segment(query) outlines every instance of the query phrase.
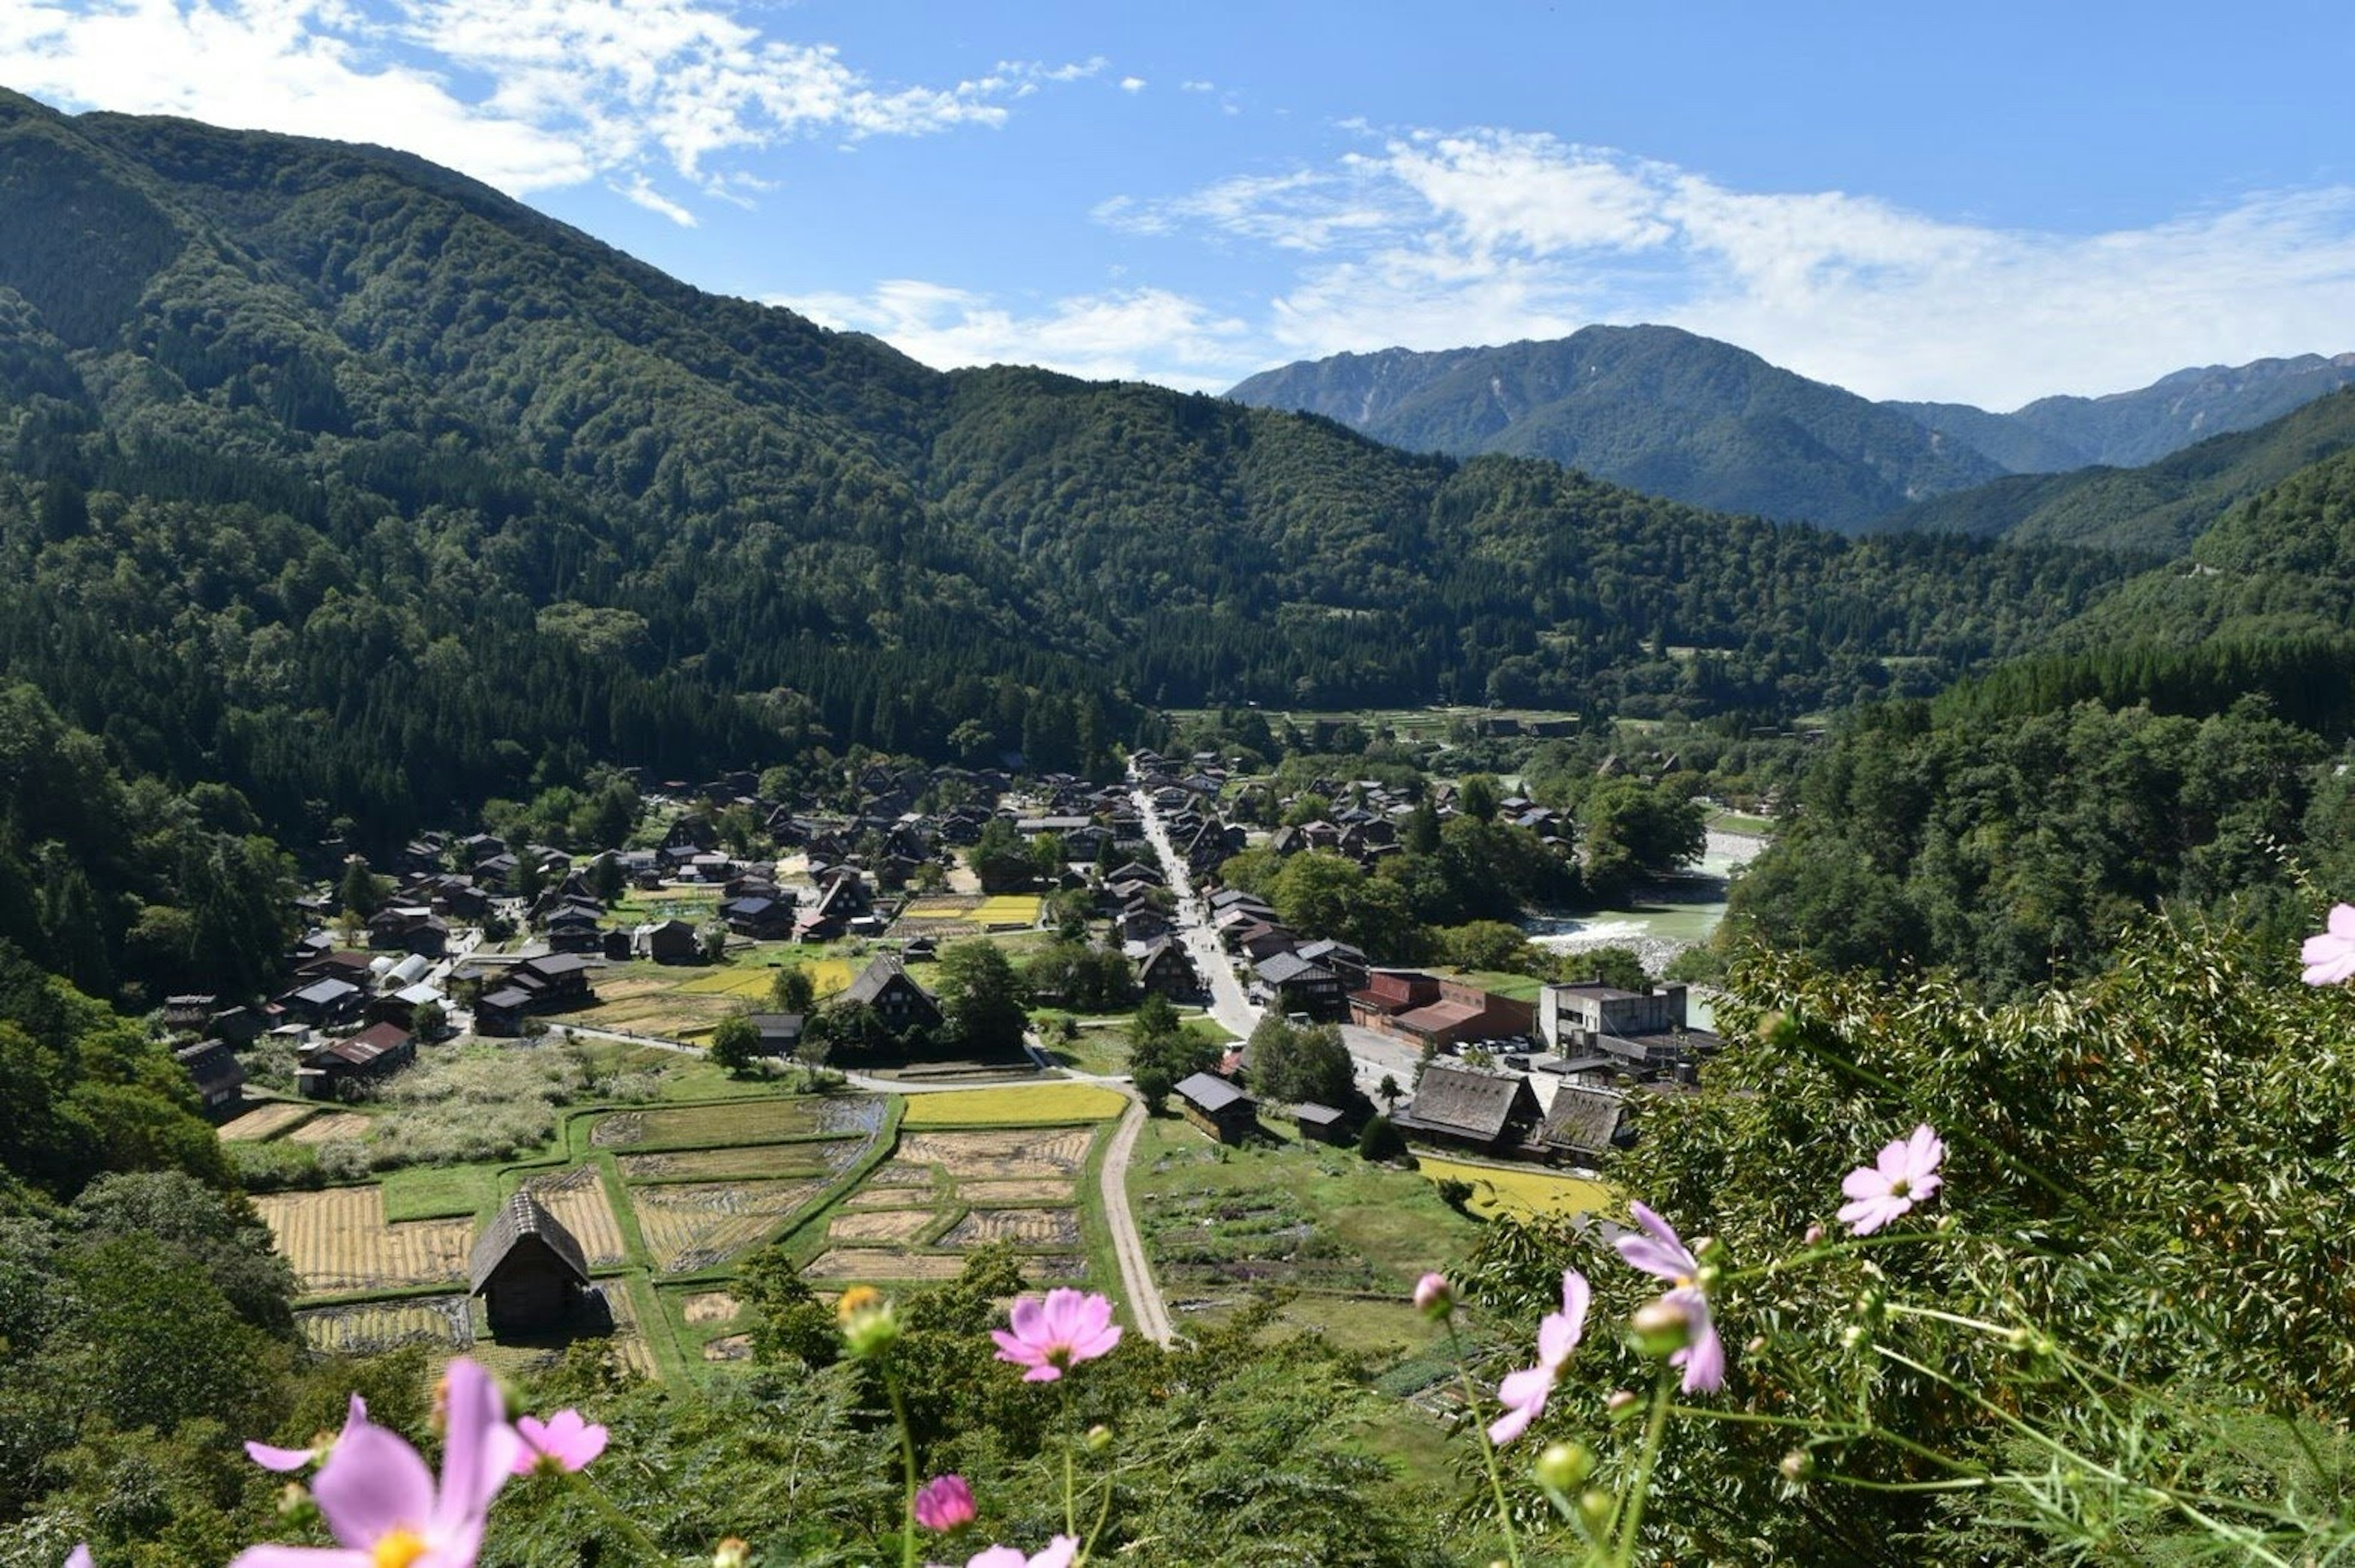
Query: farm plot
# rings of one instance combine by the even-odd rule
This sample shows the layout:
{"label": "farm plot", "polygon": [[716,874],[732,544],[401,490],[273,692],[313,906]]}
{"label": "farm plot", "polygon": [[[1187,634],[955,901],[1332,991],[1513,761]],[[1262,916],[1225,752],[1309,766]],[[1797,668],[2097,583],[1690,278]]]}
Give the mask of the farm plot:
{"label": "farm plot", "polygon": [[1042,1125],[1058,1123],[1090,1123],[1116,1117],[1125,1107],[1127,1099],[1117,1092],[1094,1085],[1053,1082],[911,1094],[903,1114],[902,1126]]}
{"label": "farm plot", "polygon": [[1468,1202],[1474,1211],[1487,1217],[1501,1211],[1524,1215],[1574,1214],[1614,1209],[1617,1201],[1610,1189],[1598,1181],[1532,1168],[1508,1169],[1423,1157],[1417,1161],[1422,1174],[1434,1181],[1453,1179],[1470,1182],[1475,1191]]}
{"label": "farm plot", "polygon": [[535,1177],[524,1186],[579,1242],[591,1268],[616,1265],[625,1261],[628,1248],[598,1166],[589,1164],[552,1176]]}
{"label": "farm plot", "polygon": [[727,1291],[705,1291],[687,1296],[680,1305],[684,1321],[689,1326],[707,1326],[732,1321],[741,1311],[741,1303]]}
{"label": "farm plot", "polygon": [[679,1183],[634,1188],[630,1191],[643,1237],[658,1270],[680,1274],[711,1266],[763,1241],[822,1189],[822,1180],[692,1184]]}
{"label": "farm plot", "polygon": [[911,1242],[935,1222],[937,1216],[930,1210],[885,1210],[863,1211],[847,1211],[835,1216],[829,1226],[828,1235],[832,1241],[852,1243]]}
{"label": "farm plot", "polygon": [[1026,930],[1038,924],[1043,905],[1043,899],[1038,894],[993,895],[983,901],[972,915],[986,931]]}
{"label": "farm plot", "polygon": [[742,1100],[719,1104],[618,1113],[601,1119],[591,1132],[591,1142],[601,1147],[654,1149],[691,1149],[828,1136],[872,1136],[882,1125],[886,1103],[876,1095],[848,1095]]}
{"label": "farm plot", "polygon": [[315,1352],[367,1356],[419,1342],[465,1350],[474,1341],[470,1304],[464,1296],[336,1307],[298,1313],[295,1320],[307,1346]]}
{"label": "farm plot", "polygon": [[318,1108],[314,1105],[288,1103],[262,1104],[221,1125],[218,1136],[224,1141],[262,1141],[281,1134],[314,1115]]}
{"label": "farm plot", "polygon": [[577,1021],[595,1028],[628,1030],[664,1039],[677,1039],[691,1033],[707,1032],[740,1008],[739,999],[725,995],[696,994],[685,990],[681,981],[668,976],[648,975],[598,979],[596,1005],[576,1012],[555,1015],[552,1022]]}
{"label": "farm plot", "polygon": [[956,1190],[958,1198],[977,1205],[1039,1204],[1070,1205],[1075,1200],[1074,1184],[1069,1181],[1041,1180],[975,1179],[957,1182]]}
{"label": "farm plot", "polygon": [[509,1378],[552,1365],[569,1345],[586,1340],[603,1340],[619,1362],[635,1375],[652,1379],[659,1376],[656,1361],[636,1314],[632,1290],[619,1278],[600,1282],[583,1299],[570,1327],[548,1333],[498,1339],[477,1338],[470,1352],[494,1372]]}
{"label": "farm plot", "polygon": [[1026,1209],[971,1211],[942,1241],[942,1245],[966,1250],[988,1243],[1007,1243],[1020,1248],[1077,1248],[1081,1241],[1077,1212],[1071,1209],[1031,1208]]}
{"label": "farm plot", "polygon": [[260,1196],[252,1202],[271,1229],[277,1246],[295,1270],[306,1296],[394,1289],[462,1279],[474,1228],[469,1220],[429,1221],[393,1224],[385,1221],[380,1188],[370,1186]]}
{"label": "farm plot", "polygon": [[722,996],[741,1001],[769,997],[773,984],[773,973],[766,969],[746,968],[719,968],[702,971],[677,987],[682,993],[698,996]]}
{"label": "farm plot", "polygon": [[309,1120],[285,1135],[289,1141],[317,1145],[332,1141],[357,1141],[366,1137],[373,1125],[371,1118],[364,1115],[349,1112],[337,1112]]}
{"label": "farm plot", "polygon": [[623,1178],[630,1182],[700,1181],[751,1178],[770,1179],[788,1178],[802,1179],[832,1175],[852,1162],[865,1146],[863,1140],[848,1137],[783,1144],[752,1145],[731,1148],[623,1156],[618,1160]]}
{"label": "farm plot", "polygon": [[904,1133],[886,1168],[937,1168],[953,1179],[1031,1179],[1073,1176],[1082,1166],[1094,1134],[1089,1127]]}

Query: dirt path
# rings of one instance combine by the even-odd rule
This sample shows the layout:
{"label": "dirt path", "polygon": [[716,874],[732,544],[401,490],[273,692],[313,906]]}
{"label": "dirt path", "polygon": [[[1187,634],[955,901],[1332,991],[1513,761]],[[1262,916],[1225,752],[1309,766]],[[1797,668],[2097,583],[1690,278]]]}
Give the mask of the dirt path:
{"label": "dirt path", "polygon": [[1161,1346],[1172,1343],[1173,1336],[1166,1305],[1152,1275],[1149,1263],[1128,1198],[1126,1174],[1139,1131],[1146,1116],[1144,1103],[1132,1099],[1105,1152],[1101,1179],[1103,1208],[1111,1232],[1132,1319],[1140,1332]]}

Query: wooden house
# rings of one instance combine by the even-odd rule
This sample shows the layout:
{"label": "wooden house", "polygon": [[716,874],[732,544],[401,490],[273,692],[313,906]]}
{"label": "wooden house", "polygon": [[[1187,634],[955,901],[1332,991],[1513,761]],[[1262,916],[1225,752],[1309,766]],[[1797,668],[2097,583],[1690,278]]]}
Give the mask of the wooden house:
{"label": "wooden house", "polygon": [[842,994],[840,1000],[868,1005],[893,1034],[904,1036],[916,1031],[928,1031],[939,1028],[944,1019],[937,1000],[909,976],[898,956],[879,954]]}
{"label": "wooden house", "polygon": [[358,1033],[325,1045],[304,1057],[297,1070],[298,1090],[308,1098],[336,1098],[346,1084],[389,1076],[413,1062],[416,1054],[413,1036],[398,1023],[384,1021],[370,1025]]}
{"label": "wooden house", "polygon": [[1256,963],[1255,973],[1283,1012],[1305,1014],[1315,1020],[1332,1021],[1346,1017],[1347,1008],[1341,982],[1334,973],[1291,952],[1278,952]]}
{"label": "wooden house", "polygon": [[1611,1154],[1633,1144],[1631,1108],[1626,1096],[1611,1089],[1565,1082],[1557,1091],[1543,1125],[1543,1138],[1550,1152],[1590,1165],[1599,1164]]}
{"label": "wooden house", "polygon": [[518,1192],[502,1208],[471,1250],[468,1272],[470,1294],[485,1297],[492,1333],[529,1332],[560,1326],[570,1315],[591,1283],[585,1255],[577,1239],[528,1192]]}
{"label": "wooden house", "polygon": [[208,1117],[223,1119],[235,1115],[242,1105],[247,1072],[228,1043],[218,1039],[176,1049],[175,1057],[188,1072]]}
{"label": "wooden house", "polygon": [[1526,1077],[1488,1074],[1435,1061],[1423,1069],[1412,1100],[1392,1118],[1399,1128],[1426,1140],[1467,1147],[1491,1154],[1525,1153],[1542,1119],[1542,1112]]}
{"label": "wooden house", "polygon": [[1174,1091],[1183,1117],[1224,1144],[1241,1144],[1258,1133],[1257,1104],[1252,1097],[1223,1078],[1210,1072],[1197,1072],[1175,1084]]}
{"label": "wooden house", "polygon": [[1137,962],[1136,981],[1143,991],[1162,996],[1175,1002],[1199,997],[1204,988],[1202,979],[1181,942],[1166,937],[1152,944]]}

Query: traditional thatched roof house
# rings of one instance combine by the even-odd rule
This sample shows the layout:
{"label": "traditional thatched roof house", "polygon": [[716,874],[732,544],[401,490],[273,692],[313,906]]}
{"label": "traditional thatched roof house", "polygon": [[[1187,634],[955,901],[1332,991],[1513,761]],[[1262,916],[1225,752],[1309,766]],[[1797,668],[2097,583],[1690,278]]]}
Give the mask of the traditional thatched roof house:
{"label": "traditional thatched roof house", "polygon": [[470,1294],[487,1298],[489,1322],[493,1333],[536,1330],[559,1325],[569,1317],[590,1279],[585,1255],[577,1239],[527,1192],[518,1192],[504,1206],[472,1248],[468,1270]]}
{"label": "traditional thatched roof house", "polygon": [[899,957],[890,955],[878,955],[841,995],[840,1001],[864,1004],[872,1008],[893,1034],[904,1035],[917,1029],[937,1029],[943,1019],[937,1000],[908,975]]}
{"label": "traditional thatched roof house", "polygon": [[234,1114],[242,1104],[246,1072],[230,1047],[224,1040],[213,1040],[176,1049],[174,1054],[191,1077],[208,1117],[225,1117]]}
{"label": "traditional thatched roof house", "polygon": [[1630,1107],[1625,1096],[1613,1090],[1567,1082],[1558,1089],[1545,1120],[1542,1136],[1550,1150],[1588,1164],[1596,1164],[1612,1152],[1634,1141],[1628,1126]]}
{"label": "traditional thatched roof house", "polygon": [[1174,1086],[1182,1116],[1222,1143],[1240,1144],[1258,1133],[1256,1101],[1226,1080],[1212,1073],[1197,1072]]}
{"label": "traditional thatched roof house", "polygon": [[1434,1061],[1424,1069],[1412,1101],[1392,1119],[1401,1129],[1430,1140],[1468,1147],[1492,1153],[1519,1152],[1541,1120],[1543,1114],[1526,1078],[1517,1075],[1494,1075]]}
{"label": "traditional thatched roof house", "polygon": [[1137,963],[1136,980],[1141,989],[1177,1001],[1197,997],[1203,991],[1203,980],[1182,944],[1174,938],[1165,937],[1153,943]]}

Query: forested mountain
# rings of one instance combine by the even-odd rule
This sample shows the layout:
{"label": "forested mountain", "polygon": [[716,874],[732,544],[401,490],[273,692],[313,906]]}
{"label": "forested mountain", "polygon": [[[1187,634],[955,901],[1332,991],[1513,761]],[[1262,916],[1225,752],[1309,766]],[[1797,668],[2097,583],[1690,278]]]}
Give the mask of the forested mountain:
{"label": "forested mountain", "polygon": [[1975,661],[2027,648],[2117,577],[2113,561],[1924,539],[1861,542],[1692,511],[1522,460],[1412,458],[1326,421],[1013,368],[937,375],[867,337],[827,333],[786,312],[701,294],[469,181],[400,154],[158,120],[61,115],[10,96],[0,115],[0,659],[134,773],[232,784],[279,835],[395,842],[422,817],[577,776],[600,758],[680,772],[773,762],[814,742],[1100,767],[1147,704],[1231,699],[1412,702],[1486,696],[1630,712],[1806,709],[1902,680],[1926,689]]}
{"label": "forested mountain", "polygon": [[[2081,455],[2062,466],[2095,465],[2127,466],[2150,464],[2198,440],[2257,427],[2355,382],[2355,353],[2263,359],[2237,367],[2210,366],[2178,370],[2144,388],[2097,397],[2053,396],[2037,400],[2000,419]],[[1937,418],[1923,417],[1933,428],[1946,428]]]}
{"label": "forested mountain", "polygon": [[1853,532],[1911,500],[1976,485],[2009,471],[2004,464],[1849,391],[1803,378],[1734,347],[1666,326],[1590,326],[1564,339],[1425,353],[1397,349],[1295,364],[1246,379],[1227,395],[1252,406],[1316,411],[1406,449],[1466,455],[1496,452],[1546,458],[1633,488],[1716,509],[1810,521]]}
{"label": "forested mountain", "polygon": [[2355,389],[2326,394],[2257,429],[2213,437],[2137,468],[2089,467],[2064,474],[2016,475],[1916,504],[1889,517],[1881,526],[1895,532],[1940,532],[2019,541],[2061,542],[2168,555],[2179,555],[2232,505],[2335,453],[2355,445]]}

